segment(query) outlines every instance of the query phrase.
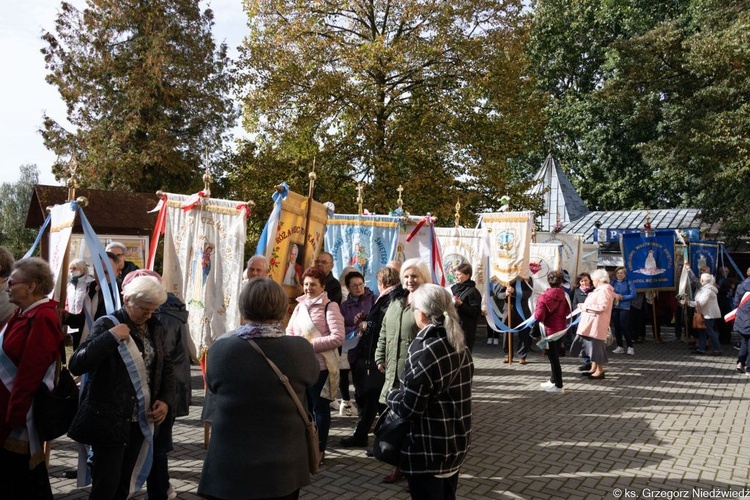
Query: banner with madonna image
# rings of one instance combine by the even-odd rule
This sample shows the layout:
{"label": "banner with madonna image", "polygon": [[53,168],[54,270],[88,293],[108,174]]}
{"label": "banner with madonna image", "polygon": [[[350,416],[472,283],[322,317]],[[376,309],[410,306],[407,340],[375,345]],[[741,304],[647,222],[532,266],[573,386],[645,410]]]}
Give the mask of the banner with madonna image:
{"label": "banner with madonna image", "polygon": [[566,271],[573,281],[578,274],[581,263],[584,236],[579,234],[572,234],[557,232],[536,232],[536,243],[552,243],[561,245],[562,257],[561,266],[561,270]]}
{"label": "banner with madonna image", "polygon": [[501,284],[506,286],[519,278],[524,280],[529,278],[530,249],[534,211],[526,212],[507,212],[484,214],[482,216],[481,227],[488,231],[489,247],[489,274],[488,281],[497,281]]}
{"label": "banner with madonna image", "polygon": [[356,268],[364,277],[366,286],[377,293],[377,284],[376,273],[390,261],[395,260],[398,242],[399,222],[398,217],[384,216],[335,215],[328,218],[325,234],[325,248],[333,257],[334,266],[333,271],[334,276],[340,276],[346,266]]}
{"label": "banner with madonna image", "polygon": [[487,284],[486,279],[488,264],[487,232],[483,229],[457,228],[435,228],[442,250],[444,274],[446,278],[446,286],[449,287],[457,283],[455,272],[459,265],[467,263],[471,265],[473,273],[471,279],[475,282],[484,302],[484,298],[487,292]]}
{"label": "banner with madonna image", "polygon": [[238,299],[243,272],[245,267],[244,252],[248,211],[246,204],[242,202],[202,197],[196,201],[193,196],[168,193],[164,244],[163,283],[166,290],[171,292],[184,302],[189,313],[190,343],[191,355],[200,360],[218,337],[240,325]]}
{"label": "banner with madonna image", "polygon": [[643,233],[627,233],[621,235],[621,247],[624,265],[627,270],[628,278],[634,285],[637,290],[675,290],[675,237],[673,229],[662,231],[652,231],[648,236]]}
{"label": "banner with madonna image", "polygon": [[710,268],[710,274],[716,275],[718,258],[719,258],[719,243],[714,241],[700,241],[689,243],[689,260],[691,269],[697,276],[700,272],[700,269],[706,266]]}

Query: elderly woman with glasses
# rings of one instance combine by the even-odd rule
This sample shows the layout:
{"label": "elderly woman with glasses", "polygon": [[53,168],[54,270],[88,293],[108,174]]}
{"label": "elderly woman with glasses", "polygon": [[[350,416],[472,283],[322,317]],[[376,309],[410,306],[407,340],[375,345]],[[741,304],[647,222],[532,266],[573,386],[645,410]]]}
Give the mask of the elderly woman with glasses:
{"label": "elderly woman with glasses", "polygon": [[47,297],[54,287],[53,275],[47,263],[40,258],[29,258],[16,261],[7,281],[10,302],[18,307],[0,333],[0,399],[0,486],[2,499],[52,498],[52,494],[40,440],[33,422],[32,405],[35,395],[44,382],[48,388],[53,388],[55,367],[63,348],[63,338],[56,309],[57,304]]}
{"label": "elderly woman with glasses", "polygon": [[91,498],[124,499],[134,492],[129,488],[139,489],[149,471],[141,468],[145,457],[153,454],[153,429],[164,421],[174,398],[174,384],[171,359],[165,355],[163,330],[159,322],[153,315],[168,296],[157,278],[150,276],[141,276],[134,279],[123,288],[124,306],[113,314],[99,318],[95,323],[87,340],[81,344],[70,359],[69,368],[76,375],[89,374],[82,390],[81,403],[68,435],[78,442],[91,445],[93,453]]}
{"label": "elderly woman with glasses", "polygon": [[0,328],[4,325],[16,309],[16,306],[9,301],[9,291],[7,285],[7,281],[12,270],[14,259],[11,253],[3,247],[0,247]]}

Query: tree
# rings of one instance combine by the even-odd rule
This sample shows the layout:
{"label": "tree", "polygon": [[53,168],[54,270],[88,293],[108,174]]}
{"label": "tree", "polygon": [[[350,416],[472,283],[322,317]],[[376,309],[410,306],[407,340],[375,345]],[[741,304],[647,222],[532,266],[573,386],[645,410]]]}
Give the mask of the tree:
{"label": "tree", "polygon": [[650,207],[659,209],[685,205],[684,186],[659,175],[644,160],[639,145],[653,137],[658,127],[656,116],[640,113],[632,101],[610,98],[609,82],[620,73],[619,47],[626,46],[632,39],[648,31],[660,22],[680,15],[687,3],[683,0],[652,2],[648,0],[583,0],[579,2],[568,2],[561,0],[539,0],[534,11],[534,24],[528,49],[540,86],[550,97],[548,108],[550,118],[545,134],[546,147],[558,158],[589,208],[601,210],[618,210]]}
{"label": "tree", "polygon": [[646,118],[657,123],[654,133],[637,145],[645,164],[660,178],[682,189],[684,204],[701,208],[701,218],[707,222],[721,222],[724,235],[733,240],[750,235],[750,217],[747,210],[747,201],[750,194],[750,61],[750,5],[740,1],[692,0],[680,16],[659,24],[647,32],[617,45],[619,72],[605,87],[604,98],[613,103],[630,102],[632,110],[627,119],[634,120]]}
{"label": "tree", "polygon": [[499,197],[509,194],[520,207],[525,204],[523,177],[509,167],[539,136],[544,125],[541,98],[529,73],[523,47],[529,31],[522,1],[497,2],[490,0],[343,1],[255,0],[246,3],[250,29],[238,64],[243,91],[244,126],[253,138],[252,156],[234,178],[270,189],[274,184],[290,178],[302,180],[295,190],[306,190],[306,175],[314,160],[318,167],[317,198],[338,200],[339,211],[354,211],[357,182],[365,182],[365,207],[383,213],[395,208],[398,184],[404,184],[405,209],[413,213],[432,212],[446,222],[451,221],[456,199],[462,199],[464,221],[476,211],[500,207]]}
{"label": "tree", "polygon": [[39,171],[36,165],[29,164],[20,166],[21,177],[14,183],[1,183],[0,188],[0,246],[6,247],[17,260],[24,255],[31,247],[37,235],[37,231],[24,227],[31,200],[34,185],[38,184]]}
{"label": "tree", "polygon": [[52,170],[58,178],[67,176],[68,162],[75,152],[81,187],[125,189],[149,192],[161,189],[192,192],[202,186],[201,166],[205,151],[222,151],[222,143],[237,116],[229,95],[231,77],[226,45],[216,46],[211,36],[214,15],[210,9],[201,12],[198,0],[87,0],[87,7],[82,11],[63,1],[55,25],[56,33],[44,32],[46,47],[42,49],[48,71],[47,82],[57,87],[67,107],[67,118],[75,130],[68,130],[46,114],[42,133],[46,147],[59,156]]}

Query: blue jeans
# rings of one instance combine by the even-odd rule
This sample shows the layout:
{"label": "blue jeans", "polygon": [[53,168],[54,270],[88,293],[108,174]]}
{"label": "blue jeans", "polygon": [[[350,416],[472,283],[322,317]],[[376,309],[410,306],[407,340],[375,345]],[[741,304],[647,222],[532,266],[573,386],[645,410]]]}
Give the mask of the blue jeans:
{"label": "blue jeans", "polygon": [[612,324],[616,340],[617,347],[623,347],[623,338],[624,336],[628,348],[633,346],[630,328],[630,309],[624,309],[612,308]]}
{"label": "blue jeans", "polygon": [[707,335],[711,338],[712,345],[715,352],[721,352],[721,348],[718,335],[715,329],[715,319],[705,318],[706,328],[699,330],[699,345],[698,350],[702,352],[706,352],[707,342]]}
{"label": "blue jeans", "polygon": [[750,373],[750,334],[741,334],[741,344],[740,351],[738,357],[738,362],[744,364],[746,372]]}
{"label": "blue jeans", "polygon": [[322,370],[319,375],[319,379],[313,386],[308,389],[308,405],[314,416],[315,422],[318,429],[319,437],[319,451],[325,452],[331,423],[330,406],[331,401],[320,396],[321,391],[327,381],[329,373],[328,370]]}

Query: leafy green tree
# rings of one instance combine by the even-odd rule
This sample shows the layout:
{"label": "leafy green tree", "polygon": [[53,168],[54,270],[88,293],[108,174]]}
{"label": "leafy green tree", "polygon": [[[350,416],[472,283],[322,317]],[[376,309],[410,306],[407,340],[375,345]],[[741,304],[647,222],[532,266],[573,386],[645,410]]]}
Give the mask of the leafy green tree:
{"label": "leafy green tree", "polygon": [[287,179],[294,190],[306,192],[307,176],[314,159],[317,166],[316,199],[337,201],[337,212],[356,211],[356,183],[364,182],[365,207],[380,214],[396,207],[398,185],[404,185],[404,207],[413,214],[431,212],[445,223],[451,222],[457,198],[461,200],[465,221],[476,211],[500,207],[500,197],[507,194],[521,206],[525,204],[523,177],[510,166],[526,148],[538,141],[545,122],[542,112],[543,101],[530,74],[524,51],[529,19],[520,0],[499,3],[491,0],[421,1],[346,1],[254,0],[246,3],[250,32],[243,45],[239,66],[243,91],[244,127],[253,139],[244,167],[233,174],[232,186],[263,186],[268,194],[272,185]]}
{"label": "leafy green tree", "polygon": [[38,183],[39,171],[36,165],[29,164],[20,166],[20,179],[13,183],[1,183],[0,188],[0,245],[8,249],[16,259],[21,258],[31,247],[37,235],[37,230],[24,228],[30,204],[34,186]]}
{"label": "leafy green tree", "polygon": [[205,151],[219,152],[236,115],[229,93],[231,84],[230,67],[226,45],[216,46],[212,38],[213,14],[209,8],[202,12],[198,0],[88,0],[86,8],[82,11],[63,1],[53,31],[45,32],[42,38],[47,45],[42,49],[48,71],[47,82],[57,87],[67,107],[67,119],[74,128],[69,130],[46,114],[42,133],[46,147],[59,156],[52,170],[58,178],[67,176],[67,164],[75,152],[81,187],[124,189],[149,192],[157,190],[192,191],[202,187],[202,164]]}

